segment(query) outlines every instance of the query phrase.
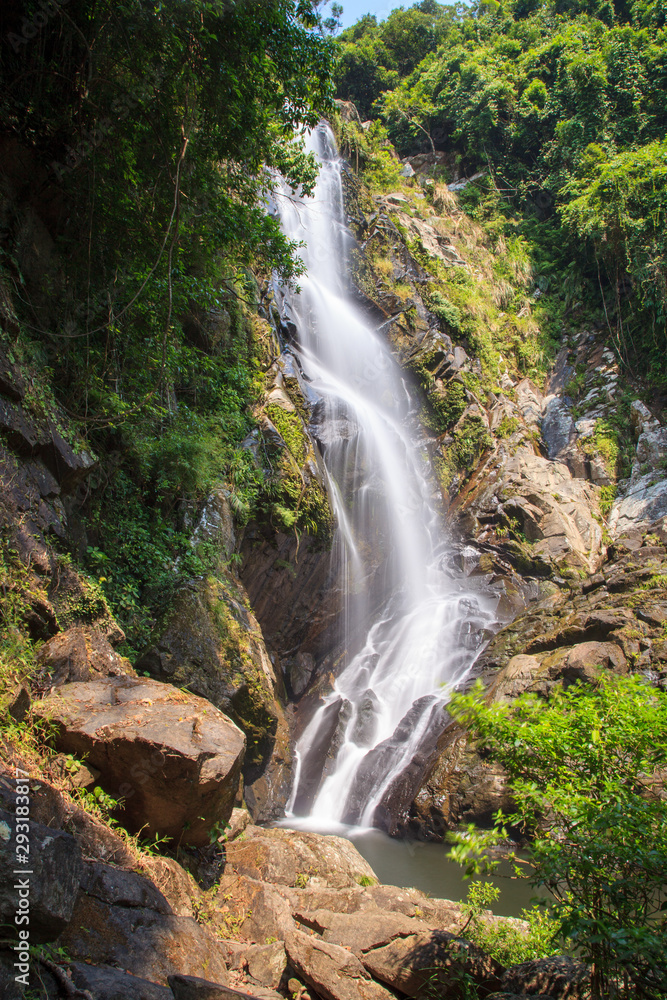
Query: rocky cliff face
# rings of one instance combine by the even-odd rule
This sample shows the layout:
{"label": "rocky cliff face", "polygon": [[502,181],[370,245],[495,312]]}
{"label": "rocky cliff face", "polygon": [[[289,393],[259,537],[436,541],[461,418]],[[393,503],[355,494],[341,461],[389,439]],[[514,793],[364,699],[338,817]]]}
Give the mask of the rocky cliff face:
{"label": "rocky cliff face", "polygon": [[[515,276],[514,289],[523,287],[523,303],[510,335],[501,327],[496,345],[465,324],[463,312],[439,290],[472,285],[491,326],[509,322],[501,307],[509,294],[493,276],[494,259],[484,233],[463,216],[454,193],[437,180],[443,154],[422,155],[406,163],[414,179],[400,190],[372,197],[351,171],[346,178],[347,206],[358,244],[353,254],[350,292],[387,339],[419,398],[434,482],[450,527],[455,562],[468,574],[482,577],[498,594],[498,617],[507,622],[477,661],[473,674],[484,679],[492,697],[512,697],[526,689],[547,692],[553,682],[589,678],[595,665],[614,670],[642,670],[661,685],[662,607],[665,597],[662,535],[667,512],[666,431],[620,371],[604,330],[570,322],[541,378],[526,377],[525,351],[535,347],[536,325],[520,328],[541,294],[526,275]],[[308,693],[325,690],[335,657],[323,658],[331,645],[338,602],[327,554],[282,533],[269,538],[253,529],[246,533],[242,575],[268,640],[279,650],[289,697],[308,713]],[[506,799],[502,775],[468,748],[464,734],[451,722],[430,751],[414,762],[411,792],[387,803],[389,830],[437,838],[458,821],[486,822]],[[297,376],[288,347],[276,367],[279,374],[267,398],[302,416],[301,430],[310,440],[301,469],[314,469],[317,451],[317,404]],[[650,598],[650,622],[639,608]],[[484,305],[484,294],[498,299],[494,307]]]}
{"label": "rocky cliff face", "polygon": [[[536,365],[540,290],[521,261],[496,244],[463,212],[457,199],[466,182],[443,184],[446,154],[421,155],[403,163],[401,188],[372,195],[351,170],[346,175],[347,208],[357,243],[351,258],[350,292],[390,345],[419,401],[422,433],[431,464],[433,488],[450,527],[453,561],[460,572],[479,577],[498,595],[498,618],[509,623],[494,637],[474,668],[494,696],[512,696],[524,689],[546,691],[555,680],[586,677],[595,661],[613,670],[641,670],[663,685],[664,522],[667,515],[667,430],[620,372],[605,330],[569,320],[550,362]],[[291,741],[317,694],[326,692],[342,653],[338,625],[341,600],[331,552],[332,519],[320,457],[328,433],[345,434],[347,429],[321,426],[319,400],[303,376],[290,345],[293,332],[278,316],[267,288],[251,326],[263,360],[263,389],[255,409],[256,427],[244,445],[274,486],[270,514],[239,528],[226,490],[216,491],[186,518],[193,545],[218,553],[207,576],[184,580],[157,621],[150,642],[135,661],[136,671],[205,699],[232,719],[245,735],[244,795],[256,822],[280,816],[290,789]],[[40,691],[64,684],[134,674],[133,666],[113,652],[124,636],[96,579],[78,568],[65,551],[82,552],[90,542],[79,514],[90,490],[98,487],[106,471],[51,394],[48,382],[12,345],[19,331],[11,293],[4,285],[0,291],[3,347],[0,359],[0,520],[5,546],[5,592],[16,597],[33,640],[48,641],[41,658]],[[464,734],[451,725],[414,765],[409,792],[386,804],[389,828],[436,837],[456,821],[487,818],[503,799],[502,776],[468,749]],[[44,282],[36,260],[57,276],[57,260],[48,227],[53,205],[30,206],[13,190],[4,196],[22,216],[21,264],[36,293]]]}

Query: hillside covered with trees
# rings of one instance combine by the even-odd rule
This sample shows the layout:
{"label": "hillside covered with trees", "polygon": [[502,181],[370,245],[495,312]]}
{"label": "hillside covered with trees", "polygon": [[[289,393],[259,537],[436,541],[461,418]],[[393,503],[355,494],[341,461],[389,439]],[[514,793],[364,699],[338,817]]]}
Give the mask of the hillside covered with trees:
{"label": "hillside covered with trees", "polygon": [[337,96],[356,103],[362,117],[378,121],[401,154],[434,148],[448,152],[462,176],[485,172],[463,199],[474,218],[491,223],[493,235],[520,239],[527,250],[536,280],[557,285],[568,307],[593,303],[604,315],[610,342],[632,372],[647,377],[656,389],[665,385],[666,287],[665,257],[667,58],[664,9],[662,3],[484,3],[455,7],[427,1],[396,11],[380,24],[370,15],[342,33],[336,73]]}

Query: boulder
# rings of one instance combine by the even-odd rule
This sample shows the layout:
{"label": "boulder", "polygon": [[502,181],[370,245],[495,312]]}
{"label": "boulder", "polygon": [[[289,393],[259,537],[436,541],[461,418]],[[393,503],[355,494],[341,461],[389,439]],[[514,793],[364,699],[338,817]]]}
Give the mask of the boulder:
{"label": "boulder", "polygon": [[296,930],[286,936],[285,944],[290,963],[300,976],[325,1000],[390,1000],[391,994],[372,979],[357,958],[345,949],[325,942],[316,937]]}
{"label": "boulder", "polygon": [[[244,1000],[253,1000],[253,994],[233,990],[226,986],[196,977],[183,975],[171,975],[168,980],[174,1000],[239,1000],[240,997]],[[273,991],[258,986],[255,990],[254,997],[258,997],[262,1000],[284,1000],[281,996]]]}
{"label": "boulder", "polygon": [[225,715],[203,699],[158,682],[132,678],[110,678],[66,685],[36,706],[36,713],[56,725],[58,750],[83,757],[101,772],[101,786],[111,795],[122,800],[122,817],[128,828],[145,830],[148,836],[165,836],[183,844],[200,845],[208,844],[211,830],[229,820],[237,790],[244,750],[244,735]]}
{"label": "boulder", "polygon": [[214,901],[213,924],[221,936],[237,935],[248,941],[264,944],[271,940],[282,940],[286,932],[297,927],[292,917],[290,904],[277,887],[258,880],[225,872],[220,880],[218,892]]}
{"label": "boulder", "polygon": [[346,948],[362,959],[363,953],[386,945],[398,937],[406,937],[420,932],[427,933],[429,928],[415,918],[380,910],[366,909],[353,914],[332,912],[327,910],[299,911],[295,913],[296,919],[302,924],[320,934],[325,942]]}
{"label": "boulder", "polygon": [[387,984],[391,988],[413,998],[427,997],[437,991],[438,996],[464,999],[467,994],[469,980],[474,982],[479,996],[483,997],[501,988],[502,967],[473,944],[442,931],[416,933],[409,936],[396,938],[386,946],[366,952],[362,959],[365,968],[376,978]]}
{"label": "boulder", "polygon": [[359,879],[378,879],[372,869],[348,840],[338,837],[278,828],[268,829],[248,826],[243,841],[233,841],[227,848],[227,861],[240,874],[262,881],[296,887],[302,882],[335,888],[342,888],[359,884]]}
{"label": "boulder", "polygon": [[246,963],[249,976],[257,983],[262,986],[277,989],[285,973],[287,966],[287,958],[284,946],[280,940],[272,943],[263,945],[254,945],[248,948],[245,954]]}
{"label": "boulder", "polygon": [[96,1000],[173,1000],[173,993],[169,988],[129,974],[120,969],[105,965],[95,966],[80,962],[73,962],[69,966],[73,983],[78,990],[88,990]]}
{"label": "boulder", "polygon": [[74,626],[58,634],[43,645],[37,656],[37,663],[48,673],[50,683],[57,686],[72,682],[81,682],[109,676],[136,676],[130,662],[115,651],[103,633],[99,629],[80,626]]}
{"label": "boulder", "polygon": [[558,956],[530,961],[512,967],[506,970],[502,978],[502,988],[507,991],[529,995],[546,994],[554,1000],[582,1000],[590,994],[590,968],[584,964],[567,957]]}
{"label": "boulder", "polygon": [[109,965],[124,968],[128,973],[164,984],[168,976],[175,973],[188,975],[211,974],[220,982],[227,982],[226,965],[215,937],[192,918],[175,915],[167,899],[151,881],[133,872],[125,871],[100,863],[87,864],[71,921],[58,942],[74,959],[96,965]]}
{"label": "boulder", "polygon": [[[15,918],[27,913],[29,920],[30,939],[33,944],[55,940],[72,918],[84,868],[80,847],[70,834],[44,826],[0,809],[0,923],[16,927]],[[25,809],[19,792],[18,810]],[[21,842],[27,833],[27,843]],[[23,921],[20,926],[29,926]]]}

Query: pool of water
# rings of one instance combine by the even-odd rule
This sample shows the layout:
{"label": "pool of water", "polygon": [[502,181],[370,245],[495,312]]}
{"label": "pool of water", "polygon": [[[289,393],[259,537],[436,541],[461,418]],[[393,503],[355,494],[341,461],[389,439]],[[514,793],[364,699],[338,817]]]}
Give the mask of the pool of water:
{"label": "pool of water", "polygon": [[[349,838],[374,870],[380,882],[405,887],[413,887],[433,897],[461,901],[465,899],[471,879],[464,879],[464,868],[446,858],[448,846],[436,843],[414,842],[392,838],[379,831],[374,830],[356,834],[350,834]],[[537,891],[526,881],[512,877],[512,866],[504,861],[494,876],[485,877],[485,881],[490,881],[500,889],[499,899],[493,906],[493,911],[498,915],[517,916],[537,897]]]}
{"label": "pool of water", "polygon": [[[434,898],[442,898],[459,902],[465,900],[471,879],[464,879],[464,868],[447,859],[448,845],[440,843],[429,843],[392,838],[377,829],[364,829],[336,824],[328,828],[310,821],[290,818],[279,825],[326,834],[334,834],[350,840],[373,869],[381,883],[418,889]],[[510,863],[502,862],[496,874],[485,878],[500,889],[500,896],[492,908],[497,915],[517,916],[541,894],[526,881],[512,877],[513,871]]]}

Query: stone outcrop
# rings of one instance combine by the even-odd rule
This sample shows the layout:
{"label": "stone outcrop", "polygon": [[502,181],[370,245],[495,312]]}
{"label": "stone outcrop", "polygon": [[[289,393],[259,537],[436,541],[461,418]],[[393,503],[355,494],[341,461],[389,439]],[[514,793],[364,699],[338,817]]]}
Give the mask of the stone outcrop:
{"label": "stone outcrop", "polygon": [[29,927],[30,939],[33,944],[54,941],[72,920],[79,884],[84,870],[80,846],[70,834],[52,829],[31,821],[24,821],[10,813],[0,809],[0,923],[14,926],[15,918],[20,921],[19,926]]}
{"label": "stone outcrop", "polygon": [[145,830],[149,836],[165,836],[183,844],[208,845],[211,830],[229,820],[237,791],[244,749],[244,737],[231,720],[205,700],[168,685],[142,679],[107,679],[65,685],[39,704],[38,713],[56,724],[58,749],[83,757],[101,772],[100,785],[115,798],[122,799],[121,814],[129,828]]}
{"label": "stone outcrop", "polygon": [[247,827],[243,840],[232,841],[227,848],[227,862],[240,874],[269,883],[296,886],[301,882],[314,886],[327,886],[337,889],[356,885],[361,880],[377,881],[373,870],[349,841],[335,836],[323,837],[317,834],[281,829],[263,829],[256,827]]}
{"label": "stone outcrop", "polygon": [[168,976],[176,972],[188,975],[208,974],[223,984],[227,982],[226,966],[214,935],[191,917],[175,915],[168,901],[152,882],[143,876],[99,863],[87,865],[72,917],[59,942],[74,959],[96,965],[108,965],[120,967],[133,975],[165,984]]}
{"label": "stone outcrop", "polygon": [[50,682],[56,686],[72,682],[81,682],[109,676],[136,676],[135,672],[128,660],[117,653],[105,637],[98,629],[81,626],[75,626],[59,633],[42,646],[37,657],[37,662],[47,675]]}
{"label": "stone outcrop", "polygon": [[266,648],[262,632],[243,586],[221,567],[219,576],[191,582],[177,592],[164,619],[155,632],[151,645],[137,661],[137,669],[165,682],[187,688],[228,714],[245,733],[247,746],[243,770],[246,800],[255,820],[267,821],[281,814],[290,788],[291,760],[288,729],[282,704],[283,688]]}

